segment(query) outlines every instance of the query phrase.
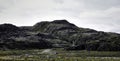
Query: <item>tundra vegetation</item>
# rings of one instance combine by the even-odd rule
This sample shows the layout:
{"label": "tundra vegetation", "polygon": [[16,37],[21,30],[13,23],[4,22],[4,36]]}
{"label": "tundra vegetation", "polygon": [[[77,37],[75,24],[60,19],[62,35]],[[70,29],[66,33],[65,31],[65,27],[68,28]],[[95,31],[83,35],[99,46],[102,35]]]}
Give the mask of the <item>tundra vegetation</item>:
{"label": "tundra vegetation", "polygon": [[92,51],[80,50],[82,51],[78,50],[77,51],[75,50],[69,51],[62,49],[58,49],[54,48],[56,49],[41,49],[25,50],[14,50],[0,51],[0,61],[120,61],[120,52],[119,52],[111,51],[113,52],[107,51]]}

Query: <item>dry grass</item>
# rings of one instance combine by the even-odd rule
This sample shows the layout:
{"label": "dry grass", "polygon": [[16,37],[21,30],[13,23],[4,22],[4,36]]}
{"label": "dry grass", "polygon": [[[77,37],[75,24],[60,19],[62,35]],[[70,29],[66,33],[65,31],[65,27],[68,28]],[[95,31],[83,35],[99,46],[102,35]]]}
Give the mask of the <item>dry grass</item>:
{"label": "dry grass", "polygon": [[120,52],[113,52],[107,51],[109,52],[105,51],[107,52],[103,51],[105,52],[91,51],[90,52],[83,50],[85,51],[66,51],[62,49],[52,49],[52,50],[57,52],[57,54],[51,54],[53,55],[49,54],[41,54],[42,50],[43,52],[44,50],[45,49],[39,50],[35,49],[37,50],[14,50],[4,51],[0,51],[0,61],[120,61],[120,57],[119,59],[120,55]]}

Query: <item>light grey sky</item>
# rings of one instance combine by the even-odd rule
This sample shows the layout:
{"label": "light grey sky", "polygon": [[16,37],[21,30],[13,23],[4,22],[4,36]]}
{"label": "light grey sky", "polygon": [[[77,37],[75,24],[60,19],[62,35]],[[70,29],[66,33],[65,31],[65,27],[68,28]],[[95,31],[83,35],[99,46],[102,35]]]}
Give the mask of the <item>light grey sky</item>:
{"label": "light grey sky", "polygon": [[70,22],[75,24],[80,27],[90,28],[102,31],[112,32],[116,32],[120,33],[120,0],[0,0],[0,24],[7,23],[11,23],[18,26],[28,26],[33,25],[38,22],[43,21],[51,21],[57,19],[66,19]]}

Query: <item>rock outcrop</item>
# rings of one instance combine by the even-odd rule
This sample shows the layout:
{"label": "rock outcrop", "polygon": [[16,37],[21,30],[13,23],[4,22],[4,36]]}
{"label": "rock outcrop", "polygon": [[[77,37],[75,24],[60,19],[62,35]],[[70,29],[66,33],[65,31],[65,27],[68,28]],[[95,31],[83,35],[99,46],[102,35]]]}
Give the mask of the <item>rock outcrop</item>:
{"label": "rock outcrop", "polygon": [[92,29],[86,28],[77,27],[76,25],[70,23],[66,20],[55,20],[51,22],[46,21],[40,22],[38,23],[33,26],[26,26],[18,27],[14,25],[10,24],[1,24],[0,27],[0,49],[29,49],[52,48],[65,48],[67,50],[91,50],[108,51],[120,51],[120,34],[108,32],[98,31]]}

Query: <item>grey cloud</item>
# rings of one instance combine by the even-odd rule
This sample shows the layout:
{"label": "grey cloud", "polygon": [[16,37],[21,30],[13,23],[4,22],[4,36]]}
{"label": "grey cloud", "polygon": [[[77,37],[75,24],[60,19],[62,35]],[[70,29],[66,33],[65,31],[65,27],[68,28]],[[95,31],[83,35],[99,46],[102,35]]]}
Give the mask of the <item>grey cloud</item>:
{"label": "grey cloud", "polygon": [[113,7],[116,6],[120,6],[120,0],[78,0],[76,1],[85,3],[86,8],[93,9],[99,9],[99,10],[103,9],[107,9],[112,7],[113,5]]}
{"label": "grey cloud", "polygon": [[[120,24],[120,17],[119,19],[120,11],[120,0],[0,0],[0,23],[4,23],[7,22],[15,24],[15,25],[33,25],[33,24],[42,20],[51,20],[59,18],[57,19],[62,19],[64,18],[69,20],[70,22],[75,24],[80,27],[92,28],[98,30],[108,31],[119,32],[120,30],[120,29],[117,29],[120,27],[119,22]],[[30,22],[28,23],[26,24],[26,22]]]}
{"label": "grey cloud", "polygon": [[[114,7],[111,8],[106,10],[100,10],[96,12],[94,11],[90,12],[92,11],[88,12],[84,12],[81,14],[79,15],[81,15],[80,19],[82,20],[87,24],[92,24],[96,26],[97,27],[89,26],[88,27],[97,29],[98,30],[110,31],[109,32],[111,31],[118,32],[118,29],[119,31],[120,31],[120,29],[117,28],[119,28],[120,26],[120,17],[119,16],[120,12],[120,8],[119,7],[115,8],[117,7],[112,8]],[[117,30],[117,31],[115,31],[116,28]]]}
{"label": "grey cloud", "polygon": [[52,0],[57,3],[62,4],[64,3],[64,0]]}

